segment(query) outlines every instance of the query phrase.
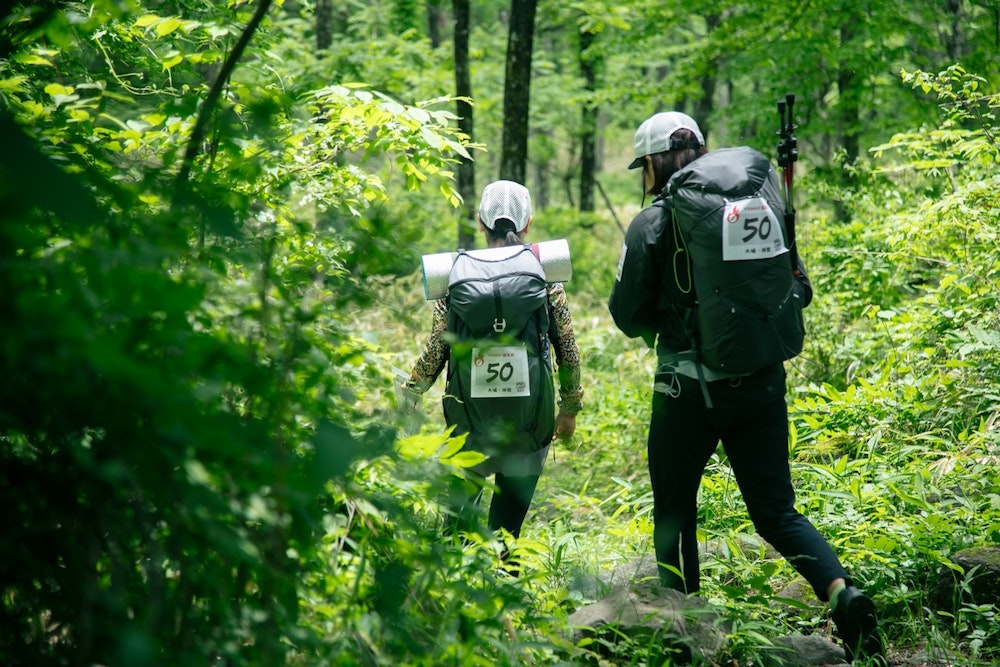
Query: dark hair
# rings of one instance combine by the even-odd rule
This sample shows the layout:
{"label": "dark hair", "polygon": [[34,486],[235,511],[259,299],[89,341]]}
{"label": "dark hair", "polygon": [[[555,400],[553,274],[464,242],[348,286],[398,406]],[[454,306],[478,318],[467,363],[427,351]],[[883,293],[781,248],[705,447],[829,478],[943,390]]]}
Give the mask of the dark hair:
{"label": "dark hair", "polygon": [[707,152],[707,148],[699,142],[696,136],[692,131],[685,128],[681,128],[674,132],[671,138],[671,149],[666,151],[650,155],[652,169],[654,176],[654,181],[652,187],[644,193],[656,195],[661,193],[672,175]]}
{"label": "dark hair", "polygon": [[486,234],[489,242],[498,243],[505,240],[507,246],[523,244],[523,242],[516,232],[514,222],[505,218],[500,218],[495,221],[494,229],[486,228]]}

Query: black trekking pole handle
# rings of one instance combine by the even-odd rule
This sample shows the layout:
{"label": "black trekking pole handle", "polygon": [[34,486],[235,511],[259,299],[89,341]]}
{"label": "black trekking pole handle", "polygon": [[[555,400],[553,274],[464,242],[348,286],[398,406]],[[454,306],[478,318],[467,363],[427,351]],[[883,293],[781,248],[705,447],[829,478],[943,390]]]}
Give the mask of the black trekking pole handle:
{"label": "black trekking pole handle", "polygon": [[800,274],[795,235],[795,211],[793,198],[794,164],[798,159],[797,140],[794,135],[795,126],[793,113],[795,97],[793,93],[787,93],[784,99],[777,102],[780,123],[778,148],[778,164],[782,169],[782,191],[785,207],[785,219],[791,265],[793,271],[796,275]]}

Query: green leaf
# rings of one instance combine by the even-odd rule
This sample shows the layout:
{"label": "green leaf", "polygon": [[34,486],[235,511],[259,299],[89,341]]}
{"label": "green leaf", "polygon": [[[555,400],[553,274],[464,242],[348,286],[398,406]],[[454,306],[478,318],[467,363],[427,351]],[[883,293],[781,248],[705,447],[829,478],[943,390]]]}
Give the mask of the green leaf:
{"label": "green leaf", "polygon": [[150,127],[154,127],[159,125],[163,123],[167,118],[166,114],[158,113],[154,113],[150,114],[146,114],[141,117],[142,120],[148,123]]}
{"label": "green leaf", "polygon": [[464,451],[442,460],[442,462],[458,467],[465,468],[471,468],[483,462],[487,458],[482,453],[473,451]]}
{"label": "green leaf", "polygon": [[183,55],[178,51],[172,51],[167,54],[164,57],[161,61],[161,66],[164,70],[168,70],[181,63],[184,59]]}
{"label": "green leaf", "polygon": [[66,97],[71,95],[75,90],[71,87],[56,83],[50,83],[44,87],[44,92],[54,98],[59,97]]}
{"label": "green leaf", "polygon": [[0,80],[0,93],[4,93],[8,94],[18,92],[22,92],[24,89],[24,84],[29,80],[27,76],[19,75]]}
{"label": "green leaf", "polygon": [[401,439],[397,443],[397,449],[402,457],[408,459],[425,459],[433,457],[438,451],[442,444],[442,439],[440,434],[419,434]]}
{"label": "green leaf", "polygon": [[430,114],[425,110],[413,107],[407,109],[408,115],[419,123],[423,124],[428,122],[430,119]]}
{"label": "green leaf", "polygon": [[182,23],[181,19],[176,17],[169,17],[155,24],[155,30],[158,37],[163,37],[172,33],[181,27]]}
{"label": "green leaf", "polygon": [[23,55],[18,55],[14,57],[14,61],[27,65],[41,65],[54,67],[53,63],[48,59],[36,54],[27,54]]}

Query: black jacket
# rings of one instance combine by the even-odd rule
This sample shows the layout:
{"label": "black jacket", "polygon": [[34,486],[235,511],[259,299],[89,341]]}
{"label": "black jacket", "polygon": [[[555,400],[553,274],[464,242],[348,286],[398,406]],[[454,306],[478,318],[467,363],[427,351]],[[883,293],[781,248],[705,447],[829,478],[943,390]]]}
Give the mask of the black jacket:
{"label": "black jacket", "polygon": [[[689,309],[676,304],[695,305],[690,294],[679,292],[677,285],[685,283],[685,276],[674,274],[684,272],[685,261],[678,261],[675,268],[676,247],[673,241],[670,212],[658,198],[635,217],[628,228],[608,306],[615,323],[624,334],[631,338],[640,337],[651,347],[655,345],[658,354],[672,354],[690,349],[692,340],[687,323]],[[800,260],[796,278],[804,290],[804,305],[808,304],[812,296],[812,290]]]}
{"label": "black jacket", "polygon": [[669,212],[658,199],[635,217],[628,228],[608,306],[616,325],[629,338],[641,337],[651,348],[659,335],[659,347],[668,352],[681,351],[690,348],[690,340],[685,328],[683,311],[674,305],[679,298],[671,266],[674,248],[669,227],[671,219]]}

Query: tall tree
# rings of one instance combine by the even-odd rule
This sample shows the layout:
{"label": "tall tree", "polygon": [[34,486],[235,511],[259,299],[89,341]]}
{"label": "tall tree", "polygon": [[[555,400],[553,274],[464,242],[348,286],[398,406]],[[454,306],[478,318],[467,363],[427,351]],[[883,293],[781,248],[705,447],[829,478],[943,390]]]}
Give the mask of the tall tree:
{"label": "tall tree", "polygon": [[[856,64],[852,61],[855,56],[848,55],[856,48],[862,35],[861,27],[866,19],[855,8],[846,13],[839,32],[842,58],[838,65],[836,83],[838,93],[839,127],[839,143],[843,150],[845,163],[850,165],[856,162],[860,156],[861,136],[861,119],[860,88],[861,80]],[[841,185],[849,189],[853,184],[852,170],[842,168],[839,172]],[[836,215],[839,220],[848,221],[851,215],[848,210],[839,199],[836,203]]]}
{"label": "tall tree", "polygon": [[504,108],[500,173],[501,178],[525,184],[528,147],[529,113],[531,72],[533,40],[537,0],[512,0],[506,59],[504,98]]}
{"label": "tall tree", "polygon": [[[454,50],[455,77],[458,123],[459,128],[472,142],[474,134],[473,109],[471,102],[472,94],[469,61],[470,0],[453,0],[454,28],[453,46]],[[472,159],[460,156],[457,171],[457,189],[464,202],[458,227],[458,248],[473,248],[475,243],[475,212],[474,203],[476,199],[475,164]]]}
{"label": "tall tree", "polygon": [[594,185],[597,157],[596,140],[599,109],[594,98],[597,87],[597,59],[592,48],[596,35],[586,23],[581,28],[579,34],[579,63],[584,82],[586,93],[581,111],[581,162],[579,211],[594,211]]}
{"label": "tall tree", "polygon": [[959,62],[966,53],[965,42],[965,36],[963,32],[963,26],[968,22],[963,9],[964,3],[960,0],[943,0],[943,17],[942,38],[945,51],[949,59],[953,62]]}
{"label": "tall tree", "polygon": [[[700,94],[695,95],[693,106],[695,119],[699,122],[704,135],[707,138],[711,130],[710,120],[714,110],[715,100],[715,94],[718,82],[717,72],[724,66],[724,52],[717,54],[712,53],[708,54],[702,64],[699,78]],[[704,15],[705,33],[709,38],[713,38],[715,32],[722,22],[722,16],[718,13],[712,13]]]}
{"label": "tall tree", "polygon": [[315,21],[316,43],[317,49],[321,50],[328,49],[332,43],[333,31],[332,0],[318,0],[315,11]]}
{"label": "tall tree", "polygon": [[446,18],[442,0],[427,0],[426,7],[428,37],[433,48],[437,48],[441,43],[442,39],[441,34],[441,28],[445,24]]}

